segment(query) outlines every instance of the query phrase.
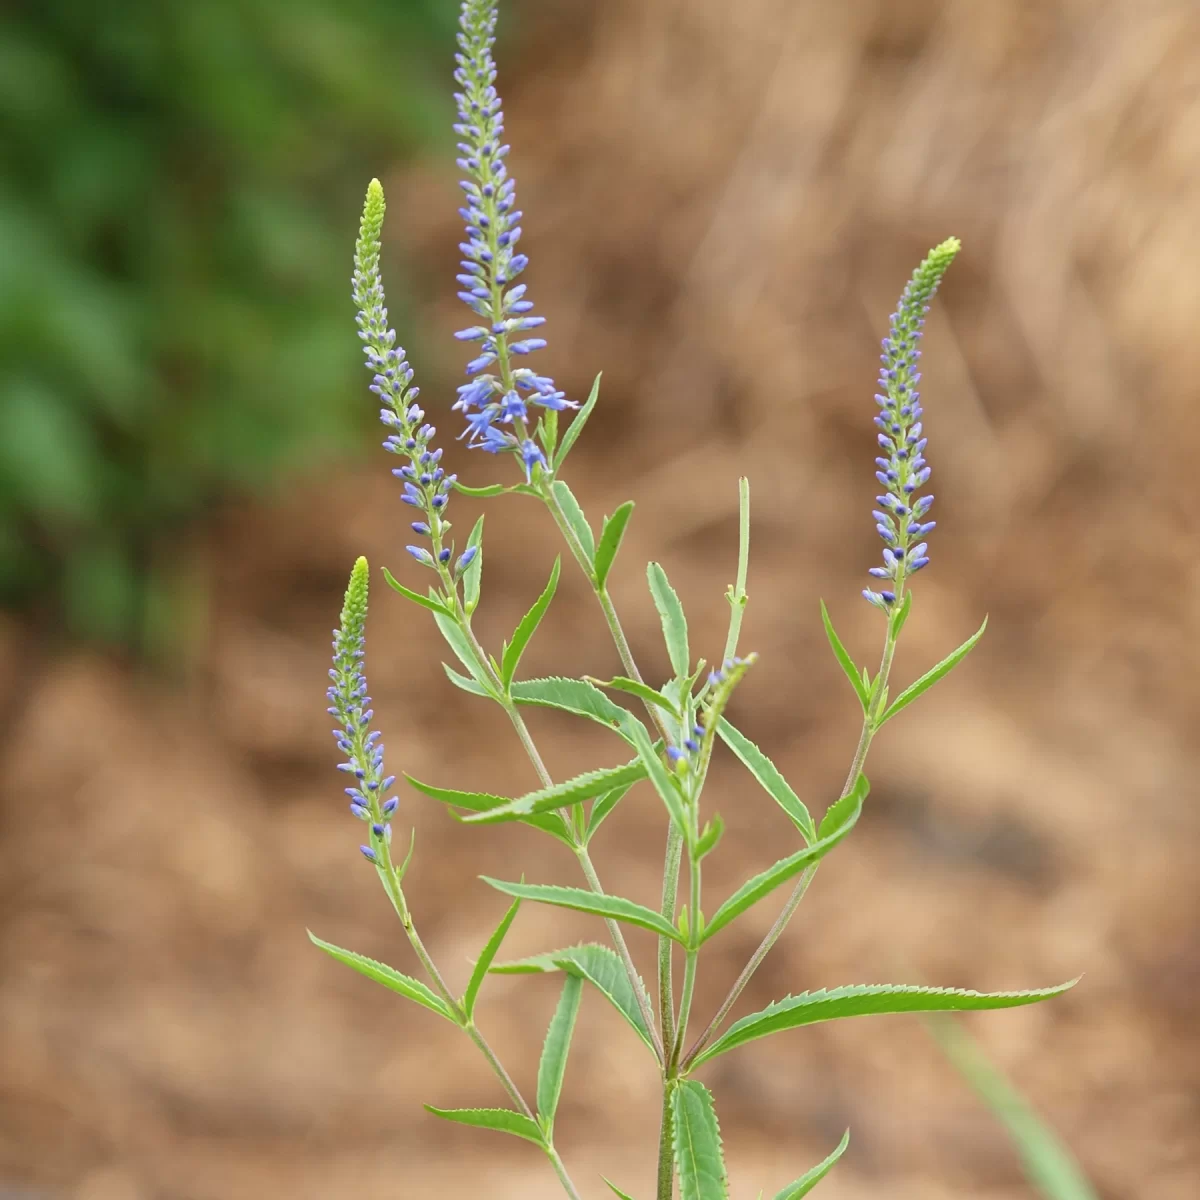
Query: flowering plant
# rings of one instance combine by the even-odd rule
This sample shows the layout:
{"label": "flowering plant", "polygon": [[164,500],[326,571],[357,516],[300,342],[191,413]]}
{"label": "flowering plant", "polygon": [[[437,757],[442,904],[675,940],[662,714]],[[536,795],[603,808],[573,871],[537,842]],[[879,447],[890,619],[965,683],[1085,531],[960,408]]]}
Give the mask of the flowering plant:
{"label": "flowering plant", "polygon": [[[580,407],[525,361],[547,343],[530,333],[543,324],[519,279],[526,265],[492,57],[497,0],[467,0],[462,4],[456,77],[465,231],[458,293],[477,321],[456,336],[477,346],[454,404],[470,446],[516,461],[515,482],[472,489],[445,472],[436,429],[425,419],[406,354],[389,328],[379,261],[385,196],[377,180],[369,185],[356,249],[353,292],[366,359],[406,504],[415,510],[410,555],[430,574],[428,590],[412,589],[384,571],[387,584],[430,615],[463,671],[445,668],[453,685],[502,707],[533,766],[538,787],[513,798],[407,779],[412,788],[441,802],[466,824],[520,822],[567,845],[578,861],[585,887],[484,879],[512,901],[458,993],[435,965],[418,933],[403,885],[409,858],[393,852],[392,829],[399,804],[373,722],[363,665],[369,567],[361,557],[354,566],[335,639],[329,698],[352,814],[365,824],[361,853],[374,868],[426,975],[427,983],[313,937],[327,953],[462,1029],[481,1051],[508,1099],[504,1108],[427,1110],[440,1118],[522,1137],[542,1149],[568,1196],[580,1197],[555,1141],[555,1117],[582,992],[589,985],[613,1005],[652,1058],[663,1085],[656,1200],[670,1200],[677,1178],[683,1200],[722,1200],[729,1191],[712,1094],[697,1076],[708,1062],[754,1040],[814,1022],[871,1014],[1007,1008],[1047,999],[1072,985],[998,993],[891,984],[852,985],[789,996],[723,1027],[742,990],[786,927],[824,858],[853,830],[867,798],[866,757],[877,731],[963,660],[984,628],[894,697],[888,687],[896,645],[913,606],[912,578],[929,564],[930,509],[919,370],[924,316],[960,244],[951,238],[932,250],[908,281],[884,341],[877,404],[879,494],[873,517],[884,546],[875,589],[862,594],[882,614],[883,650],[877,672],[856,666],[822,605],[825,633],[863,711],[861,731],[843,788],[818,821],[761,749],[723,715],[732,693],[748,676],[758,656],[740,651],[749,552],[749,486],[740,481],[740,548],[726,643],[714,668],[692,655],[684,610],[661,565],[648,564],[648,588],[661,620],[673,678],[649,683],[635,662],[607,586],[634,505],[625,502],[595,530],[562,476],[565,461],[597,402],[599,384],[561,432],[559,415]],[[446,513],[455,490],[478,498],[521,493],[546,506],[596,597],[624,669],[616,678],[520,678],[521,657],[555,596],[561,564],[498,655],[487,652],[473,630],[483,563],[482,517],[460,548]],[[721,817],[706,810],[704,788],[716,744],[724,744],[786,816],[797,833],[799,847],[751,878],[708,913],[703,908],[702,865],[722,839]],[[547,1031],[533,1102],[522,1094],[478,1027],[476,1006],[489,972],[560,974],[563,993]],[[632,786],[648,780],[665,808],[666,846],[661,905],[653,909],[605,890],[588,851],[592,839]],[[791,891],[776,921],[699,1034],[692,1028],[692,1003],[700,953],[708,941],[769,895],[790,884]],[[626,762],[557,781],[550,776],[522,713],[530,705],[555,708],[601,724],[625,745]],[[600,916],[610,942],[569,946],[515,962],[496,961],[503,941],[524,901],[562,907]],[[654,990],[645,984],[624,938],[626,924],[658,934]],[[775,1200],[797,1200],[814,1188],[848,1147],[848,1133],[826,1159],[780,1190]]]}

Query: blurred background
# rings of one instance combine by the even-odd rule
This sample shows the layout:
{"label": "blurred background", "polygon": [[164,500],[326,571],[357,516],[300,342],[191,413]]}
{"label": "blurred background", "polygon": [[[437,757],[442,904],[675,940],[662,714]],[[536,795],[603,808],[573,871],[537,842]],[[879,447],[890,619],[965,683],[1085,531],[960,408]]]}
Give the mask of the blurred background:
{"label": "blurred background", "polygon": [[[989,633],[965,666],[877,739],[869,808],[742,999],[742,1012],[801,988],[885,979],[1007,989],[1085,977],[1063,1000],[969,1023],[984,1047],[1070,1143],[1104,1199],[1184,1200],[1200,1185],[1200,814],[1200,576],[1195,478],[1200,366],[1200,17],[1191,0],[740,0],[509,0],[499,54],[536,301],[551,318],[543,363],[578,400],[603,368],[602,399],[567,474],[590,517],[638,501],[612,585],[636,654],[652,678],[667,670],[641,564],[661,559],[687,606],[696,653],[719,655],[736,553],[736,476],[751,477],[755,525],[744,645],[762,653],[734,714],[817,811],[836,794],[856,739],[855,705],[820,632],[819,596],[860,662],[878,654],[879,615],[856,597],[878,552],[871,521],[875,354],[897,295],[926,248],[953,232],[965,243],[929,319],[923,383],[940,521],[894,676],[909,681],[990,617]],[[384,253],[390,305],[433,412],[446,408],[462,369],[451,278],[458,243],[449,74],[456,5],[447,0],[293,0],[286,13],[266,0],[114,0],[102,6],[15,0],[0,16],[0,1058],[0,1195],[43,1200],[225,1200],[244,1197],[555,1196],[554,1180],[532,1147],[439,1123],[419,1107],[497,1104],[498,1092],[467,1040],[313,951],[303,930],[414,969],[344,809],[323,697],[328,636],[355,555],[407,578],[407,520],[378,443],[348,297],[353,239],[366,180],[381,174],[390,196]],[[832,1200],[1031,1197],[1009,1144],[913,1019],[818,1025],[723,1058],[711,1068],[736,1196],[770,1195],[853,1131],[851,1150],[821,1191]],[[392,765],[448,786],[524,791],[534,780],[502,715],[446,685],[429,625],[376,577],[369,641],[372,688]],[[409,893],[427,943],[458,985],[504,904],[475,874],[575,883],[566,853],[528,830],[469,831],[413,793],[401,811],[418,833]],[[557,1128],[565,1159],[589,1196],[602,1170],[639,1197],[651,1188],[657,1101],[650,1061],[594,995],[587,998]],[[554,527],[529,501],[490,500],[480,636],[496,647],[534,597],[557,551]],[[709,789],[729,828],[705,881],[720,896],[791,843],[784,817],[724,758]],[[587,588],[570,574],[524,663],[529,673],[615,673],[616,660]],[[596,842],[605,886],[652,903],[662,865],[662,806],[639,788]],[[485,991],[480,1020],[521,1082],[532,1080],[556,984],[501,977]],[[775,914],[770,902],[714,942],[698,985],[697,1013],[711,1012]],[[616,760],[606,735],[536,712],[533,726],[555,774]],[[592,920],[526,906],[505,947],[514,956],[600,935]],[[462,453],[449,412],[439,422],[457,469],[475,485],[500,480],[509,464]],[[459,496],[451,514],[465,533],[480,504]]]}

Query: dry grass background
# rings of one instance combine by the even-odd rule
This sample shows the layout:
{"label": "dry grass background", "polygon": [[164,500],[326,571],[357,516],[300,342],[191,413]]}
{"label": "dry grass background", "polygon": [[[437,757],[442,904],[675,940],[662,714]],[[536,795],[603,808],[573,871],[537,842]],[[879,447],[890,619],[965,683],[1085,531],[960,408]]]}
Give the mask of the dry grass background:
{"label": "dry grass background", "polygon": [[[809,986],[897,977],[983,987],[1032,986],[1087,972],[1066,999],[971,1024],[994,1056],[1066,1136],[1106,1199],[1185,1200],[1200,1186],[1198,771],[1200,589],[1195,492],[1200,321],[1200,14],[1190,1],[613,0],[597,6],[529,2],[505,78],[537,300],[552,317],[548,360],[576,397],[604,367],[603,401],[568,474],[591,516],[639,501],[613,585],[637,654],[652,672],[665,667],[640,563],[661,558],[687,603],[698,653],[718,654],[735,550],[736,475],[751,475],[756,519],[745,644],[764,656],[737,700],[737,715],[817,809],[834,793],[853,746],[855,711],[821,637],[816,601],[823,595],[859,658],[877,654],[878,616],[855,596],[876,549],[870,523],[874,348],[901,284],[926,247],[952,232],[965,243],[930,320],[924,379],[940,524],[897,669],[906,680],[992,615],[987,638],[965,668],[882,734],[869,766],[875,789],[860,829],[827,866],[743,1006]],[[405,966],[409,959],[337,798],[321,696],[327,631],[354,554],[402,567],[403,517],[384,463],[376,459],[309,483],[266,510],[230,511],[189,550],[214,589],[207,633],[178,686],[149,681],[93,655],[41,655],[17,627],[5,630],[0,869],[0,1181],[83,1200],[444,1196],[551,1197],[553,1179],[532,1150],[438,1124],[417,1103],[493,1104],[497,1092],[465,1040],[309,950],[303,927]],[[737,1197],[780,1186],[853,1127],[851,1154],[822,1187],[829,1200],[1029,1197],[1011,1151],[912,1020],[822,1025],[727,1057],[712,1069]],[[394,765],[454,785],[529,786],[529,770],[500,717],[445,686],[428,624],[378,588],[370,627],[372,685]],[[427,941],[457,980],[502,907],[475,873],[572,881],[570,861],[525,831],[483,837],[409,796],[418,849],[411,890]],[[648,1195],[656,1116],[653,1072],[595,998],[588,998],[559,1125],[563,1151],[589,1196],[601,1169]],[[481,633],[497,643],[539,587],[556,549],[549,522],[519,498],[491,504]],[[454,254],[453,174],[439,162],[390,182],[392,246],[442,298]],[[774,808],[725,761],[712,779],[729,831],[707,881],[718,895],[791,841]],[[663,834],[656,800],[636,792],[599,841],[605,883],[645,901],[654,897]],[[585,587],[569,578],[526,666],[607,673],[616,665]],[[486,996],[481,1020],[521,1079],[531,1079],[553,986],[500,980]],[[714,943],[696,1003],[709,1011],[774,914],[770,904]],[[612,759],[603,735],[550,719],[535,722],[555,772]],[[417,351],[431,405],[453,385],[452,307],[429,314],[437,349]],[[528,907],[509,949],[528,953],[596,930]],[[492,459],[459,457],[472,482],[494,477]]]}

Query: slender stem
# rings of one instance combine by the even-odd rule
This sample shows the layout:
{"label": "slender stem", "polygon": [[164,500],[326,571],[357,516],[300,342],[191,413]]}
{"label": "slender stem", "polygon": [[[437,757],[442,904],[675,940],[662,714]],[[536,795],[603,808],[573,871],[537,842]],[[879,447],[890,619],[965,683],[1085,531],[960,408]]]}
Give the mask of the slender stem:
{"label": "slender stem", "polygon": [[[377,865],[378,873],[413,949],[435,988],[447,1005],[456,1021],[480,1051],[518,1111],[527,1118],[536,1122],[536,1115],[482,1033],[465,1011],[430,956],[415,926],[388,846],[384,842],[381,847],[383,861]],[[570,1200],[582,1200],[555,1148],[551,1143],[543,1146],[558,1177]]]}
{"label": "slender stem", "polygon": [[[814,863],[803,872],[780,914],[742,971],[713,1019],[684,1057],[680,1069],[685,1072],[711,1038],[727,1015],[757,969],[782,934],[812,881],[818,864]],[[841,794],[843,798],[851,792],[864,765],[882,708],[884,692],[892,664],[897,640],[893,621],[890,617],[879,670],[873,689],[870,705],[865,713],[858,743]],[[896,610],[903,599],[903,577],[897,585]]]}
{"label": "slender stem", "polygon": [[[634,992],[660,1062],[664,1059],[665,1053],[656,1029],[651,1001],[634,963],[619,924],[611,918],[605,918],[606,925]],[[506,695],[500,702],[511,722],[544,788],[553,787],[553,782],[517,705]],[[456,612],[458,624],[467,638],[479,668],[484,672],[500,695],[504,695],[503,685],[490,663],[471,626],[469,619],[456,599]],[[605,893],[585,845],[581,843],[574,847],[589,886],[598,896]],[[448,594],[455,595],[452,582],[448,578],[442,581],[448,585]]]}
{"label": "slender stem", "polygon": [[733,659],[736,653],[744,611],[748,601],[746,586],[748,570],[750,526],[749,493],[749,480],[742,476],[739,480],[739,552],[736,582],[726,595],[731,607],[731,616],[723,660]]}
{"label": "slender stem", "polygon": [[674,1187],[673,1128],[672,1105],[673,1086],[664,1079],[662,1104],[656,1195],[656,1200],[673,1200]]}
{"label": "slender stem", "polygon": [[[660,1016],[664,1046],[673,1045],[675,1038],[673,980],[673,939],[660,936],[658,947],[658,988]],[[674,924],[677,901],[679,875],[683,845],[683,835],[673,821],[669,824],[665,855],[662,894],[660,912],[664,918]]]}
{"label": "slender stem", "polygon": [[673,1069],[677,1068],[687,1029],[693,997],[697,970],[699,947],[698,943],[701,887],[701,865],[698,855],[689,855],[690,890],[689,911],[689,941],[693,943],[686,951],[685,972],[676,1033],[673,1044],[671,1061]]}

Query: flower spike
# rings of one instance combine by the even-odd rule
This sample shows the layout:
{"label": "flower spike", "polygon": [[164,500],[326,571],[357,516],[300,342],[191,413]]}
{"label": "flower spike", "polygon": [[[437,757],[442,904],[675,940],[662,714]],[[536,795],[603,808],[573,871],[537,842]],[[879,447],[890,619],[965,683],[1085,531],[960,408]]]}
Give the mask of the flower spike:
{"label": "flower spike", "polygon": [[369,569],[366,558],[359,557],[354,565],[345,596],[339,627],[334,632],[333,665],[329,673],[332,682],[327,691],[328,713],[337,719],[339,726],[333,733],[339,749],[345,757],[338,769],[353,777],[354,785],[346,788],[352,815],[369,824],[372,845],[359,847],[371,862],[377,861],[376,848],[390,840],[390,821],[398,806],[397,798],[382,799],[395,782],[395,776],[384,776],[384,756],[379,733],[369,730],[372,715],[364,668]]}
{"label": "flower spike", "polygon": [[918,494],[930,478],[930,468],[926,464],[920,393],[916,389],[921,377],[918,366],[921,355],[919,344],[931,300],[961,244],[957,238],[950,238],[934,248],[919,266],[905,288],[896,312],[890,318],[890,335],[882,341],[880,392],[874,397],[881,411],[874,421],[880,431],[877,440],[884,454],[876,459],[876,477],[885,490],[876,498],[879,508],[873,512],[877,531],[884,542],[883,566],[869,569],[872,576],[890,583],[878,592],[867,589],[862,593],[869,602],[886,611],[893,608],[908,576],[928,565],[927,544],[922,540],[937,524],[926,519],[935,497]]}
{"label": "flower spike", "polygon": [[496,23],[496,0],[465,0],[461,8],[455,78],[462,90],[456,94],[459,165],[466,177],[460,184],[467,202],[459,211],[465,223],[458,297],[477,315],[478,323],[456,333],[457,339],[478,344],[478,352],[466,366],[471,381],[459,387],[455,409],[465,414],[468,445],[493,453],[506,452],[519,456],[529,479],[534,465],[548,467],[543,451],[530,439],[527,426],[527,404],[558,411],[576,407],[551,380],[526,367],[514,367],[512,358],[527,356],[548,345],[543,338],[520,336],[544,324],[545,318],[533,314],[534,305],[526,296],[526,285],[512,282],[524,271],[528,258],[515,250],[522,234],[513,181],[504,162],[510,148],[502,142],[504,119],[495,85],[496,69],[492,53]]}
{"label": "flower spike", "polygon": [[[380,420],[390,431],[383,448],[407,461],[392,473],[403,481],[402,501],[421,512],[426,518],[412,527],[439,546],[443,530],[449,527],[442,516],[455,478],[441,468],[442,449],[432,447],[436,429],[423,421],[425,414],[416,402],[420,389],[412,386],[413,372],[403,348],[396,345],[396,332],[387,325],[388,316],[380,267],[381,233],[386,204],[381,184],[374,178],[368,187],[356,246],[352,293],[358,312],[357,321],[368,368],[374,373],[370,389],[386,406],[380,411]],[[419,563],[434,567],[434,557],[426,551],[409,548]]]}

